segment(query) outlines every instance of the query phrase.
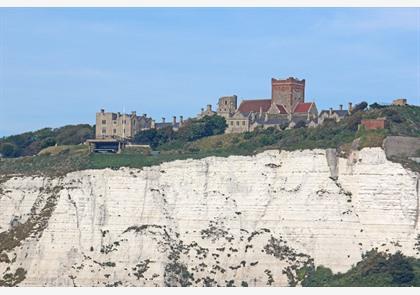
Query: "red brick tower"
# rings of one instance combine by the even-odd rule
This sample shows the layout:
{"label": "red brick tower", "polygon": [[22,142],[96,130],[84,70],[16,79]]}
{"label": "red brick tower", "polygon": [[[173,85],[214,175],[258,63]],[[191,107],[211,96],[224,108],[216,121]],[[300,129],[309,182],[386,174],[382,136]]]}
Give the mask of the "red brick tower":
{"label": "red brick tower", "polygon": [[271,85],[272,83],[272,102],[276,104],[283,104],[288,112],[292,112],[296,105],[300,102],[304,102],[305,83],[305,79],[301,80],[296,78],[290,77],[284,80],[279,79],[279,80],[272,78]]}

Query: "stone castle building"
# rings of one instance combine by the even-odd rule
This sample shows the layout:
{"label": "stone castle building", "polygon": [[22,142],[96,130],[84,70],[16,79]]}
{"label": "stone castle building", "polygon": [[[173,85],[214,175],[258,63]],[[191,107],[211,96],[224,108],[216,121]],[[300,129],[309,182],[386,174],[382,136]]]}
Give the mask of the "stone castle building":
{"label": "stone castle building", "polygon": [[137,116],[135,111],[130,114],[123,114],[119,113],[107,112],[102,108],[101,111],[96,114],[96,139],[129,139],[133,138],[136,133],[142,130],[151,129],[152,119],[147,117],[147,115]]}
{"label": "stone castle building", "polygon": [[305,102],[305,80],[290,77],[284,80],[271,78],[271,99],[244,99],[237,107],[237,96],[226,96],[219,98],[217,112],[217,114],[225,118],[228,126],[225,133],[237,133],[251,131],[260,126],[263,128],[273,127],[280,128],[293,127],[300,121],[309,126],[316,126],[318,112],[314,102]]}
{"label": "stone castle building", "polygon": [[331,108],[328,110],[323,110],[319,113],[318,120],[318,124],[322,124],[328,120],[332,120],[336,122],[340,122],[343,119],[351,114],[352,108],[352,104],[350,101],[349,105],[348,110],[343,110],[343,105],[339,105],[339,109],[335,109]]}

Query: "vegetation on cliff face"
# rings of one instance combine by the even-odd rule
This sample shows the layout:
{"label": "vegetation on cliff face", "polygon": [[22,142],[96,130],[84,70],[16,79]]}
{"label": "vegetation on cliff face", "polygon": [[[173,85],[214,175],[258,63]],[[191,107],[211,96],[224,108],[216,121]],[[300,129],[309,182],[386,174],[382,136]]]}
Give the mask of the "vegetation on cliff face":
{"label": "vegetation on cliff face", "polygon": [[302,283],[303,286],[312,287],[338,287],[342,286],[349,287],[389,287],[420,286],[420,259],[416,259],[412,257],[406,257],[400,252],[393,254],[389,254],[372,250],[363,255],[362,260],[345,273],[333,274],[330,269],[322,266],[317,267],[308,271],[306,277]]}
{"label": "vegetation on cliff face", "polygon": [[[226,126],[223,118],[216,116],[193,121],[177,132],[167,129],[140,132],[135,141],[139,143],[149,144],[160,153],[153,155],[147,150],[136,151],[128,149],[119,154],[89,154],[86,146],[76,146],[52,147],[42,151],[39,156],[7,159],[0,159],[0,174],[6,175],[13,174],[24,174],[62,175],[75,170],[128,167],[137,168],[154,165],[169,161],[189,158],[198,159],[210,156],[251,155],[270,149],[292,150],[322,148],[336,148],[340,151],[345,152],[349,150],[354,140],[358,139],[358,148],[380,146],[384,138],[389,135],[396,135],[420,137],[420,106],[382,106],[374,105],[368,110],[361,109],[339,122],[329,121],[322,125],[314,128],[297,128],[281,130],[272,128],[264,129],[258,128],[252,132],[247,132],[239,134],[222,134]],[[367,130],[358,127],[363,118],[387,117],[388,127],[382,130]],[[411,161],[409,168],[420,171],[420,164]],[[77,131],[73,138],[72,143],[80,141],[82,137]],[[2,139],[3,143],[11,138]]]}

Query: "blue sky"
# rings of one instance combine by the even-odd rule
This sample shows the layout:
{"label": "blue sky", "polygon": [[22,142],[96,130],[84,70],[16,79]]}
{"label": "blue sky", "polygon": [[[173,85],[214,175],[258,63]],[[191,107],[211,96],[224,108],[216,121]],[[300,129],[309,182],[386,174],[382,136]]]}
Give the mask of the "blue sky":
{"label": "blue sky", "polygon": [[420,8],[405,9],[385,8],[328,9],[320,8],[139,8],[34,8],[2,9],[0,11],[0,137],[46,127],[57,127],[69,124],[85,123],[94,124],[95,112],[102,108],[112,111],[132,110],[150,115],[159,120],[163,116],[169,119],[174,115],[195,116],[208,102],[215,106],[219,96],[236,94],[240,98],[270,98],[270,79],[293,76],[306,79],[306,101],[316,101],[319,110],[350,101],[389,102],[396,97],[405,97],[413,104],[420,104]]}

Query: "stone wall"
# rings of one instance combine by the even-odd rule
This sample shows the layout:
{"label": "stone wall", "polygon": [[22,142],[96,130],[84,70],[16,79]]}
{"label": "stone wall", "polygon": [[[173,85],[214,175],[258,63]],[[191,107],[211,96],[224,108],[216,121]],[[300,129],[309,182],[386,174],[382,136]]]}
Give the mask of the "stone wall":
{"label": "stone wall", "polygon": [[286,108],[289,113],[293,110],[294,106],[299,102],[304,102],[305,84],[305,80],[299,80],[291,77],[284,80],[278,80],[273,78],[271,82],[272,86],[272,101],[277,104],[283,104]]}

